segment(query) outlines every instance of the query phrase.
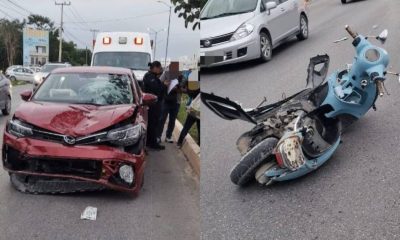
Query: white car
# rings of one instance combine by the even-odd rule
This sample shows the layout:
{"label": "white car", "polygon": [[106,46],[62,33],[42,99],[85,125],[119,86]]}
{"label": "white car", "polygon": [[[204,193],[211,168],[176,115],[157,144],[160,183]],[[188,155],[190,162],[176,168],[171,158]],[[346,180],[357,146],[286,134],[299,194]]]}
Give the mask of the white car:
{"label": "white car", "polygon": [[34,79],[34,73],[31,69],[24,67],[17,67],[15,68],[14,68],[7,73],[7,77],[12,81],[18,80],[20,81],[24,81],[32,83]]}
{"label": "white car", "polygon": [[50,73],[52,71],[55,69],[60,68],[71,67],[71,64],[67,63],[47,63],[42,67],[40,71],[35,73],[34,78],[34,82],[33,80],[34,86],[34,88],[35,90]]}
{"label": "white car", "polygon": [[18,67],[24,67],[21,65],[11,65],[13,66],[9,66],[6,70],[4,74],[7,76],[9,76],[9,75],[13,69],[17,68]]}
{"label": "white car", "polygon": [[201,12],[201,38],[200,43],[201,67],[208,67],[240,62],[258,58],[265,62],[272,58],[272,50],[286,40],[294,36],[301,40],[307,39],[309,34],[307,6],[304,0],[209,0]]}

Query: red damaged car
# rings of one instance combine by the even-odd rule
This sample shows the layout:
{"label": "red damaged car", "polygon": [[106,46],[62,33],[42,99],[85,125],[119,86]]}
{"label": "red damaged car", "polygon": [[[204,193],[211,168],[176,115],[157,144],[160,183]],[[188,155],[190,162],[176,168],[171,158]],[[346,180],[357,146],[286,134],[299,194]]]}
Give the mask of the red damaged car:
{"label": "red damaged car", "polygon": [[74,67],[57,69],[50,74],[34,93],[27,91],[20,95],[25,102],[20,105],[11,119],[7,124],[4,135],[3,158],[3,167],[9,172],[12,185],[20,191],[32,193],[61,193],[96,190],[107,188],[137,194],[142,187],[145,164],[145,153],[144,148],[146,139],[147,117],[147,106],[155,102],[157,97],[150,94],[142,93],[137,82],[129,69],[105,67]]}

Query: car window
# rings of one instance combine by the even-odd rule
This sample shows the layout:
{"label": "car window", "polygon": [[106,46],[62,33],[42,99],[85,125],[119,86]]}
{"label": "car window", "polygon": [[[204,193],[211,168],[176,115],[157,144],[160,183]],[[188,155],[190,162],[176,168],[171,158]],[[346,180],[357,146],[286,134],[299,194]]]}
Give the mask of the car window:
{"label": "car window", "polygon": [[36,92],[33,99],[39,101],[59,102],[77,104],[108,105],[133,104],[134,100],[134,96],[132,90],[132,80],[126,75],[95,73],[61,73],[57,74],[51,74],[43,83]]}
{"label": "car window", "polygon": [[209,19],[223,17],[238,14],[250,12],[254,11],[256,9],[258,2],[258,0],[209,0],[206,5],[203,9],[201,13],[200,19]]}
{"label": "car window", "polygon": [[14,70],[15,72],[22,73],[23,71],[23,69],[22,68],[18,68]]}
{"label": "car window", "polygon": [[52,65],[50,64],[46,64],[48,65],[44,65],[41,71],[44,72],[50,72],[54,70],[55,69],[59,68],[63,68],[67,67],[66,65],[56,64]]}
{"label": "car window", "polygon": [[33,72],[32,71],[28,69],[24,69],[25,74],[26,73],[33,74]]}

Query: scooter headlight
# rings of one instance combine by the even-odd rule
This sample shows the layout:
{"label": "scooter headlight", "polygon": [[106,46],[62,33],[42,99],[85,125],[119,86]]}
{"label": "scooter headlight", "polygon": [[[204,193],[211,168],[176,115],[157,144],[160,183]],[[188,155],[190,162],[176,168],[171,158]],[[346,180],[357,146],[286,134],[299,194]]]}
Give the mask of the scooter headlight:
{"label": "scooter headlight", "polygon": [[239,27],[236,31],[231,38],[231,41],[233,41],[241,39],[248,36],[254,31],[254,27],[253,25],[248,23],[245,23]]}
{"label": "scooter headlight", "polygon": [[135,125],[129,124],[129,125],[116,129],[109,131],[107,135],[107,139],[112,143],[121,146],[130,146],[136,144],[141,137],[142,135],[143,129],[141,125]]}

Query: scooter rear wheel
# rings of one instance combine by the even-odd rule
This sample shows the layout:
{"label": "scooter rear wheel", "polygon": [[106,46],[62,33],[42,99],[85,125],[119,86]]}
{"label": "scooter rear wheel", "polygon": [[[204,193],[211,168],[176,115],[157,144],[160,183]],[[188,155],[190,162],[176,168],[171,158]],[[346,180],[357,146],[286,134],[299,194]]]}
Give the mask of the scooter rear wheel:
{"label": "scooter rear wheel", "polygon": [[253,148],[246,154],[242,158],[232,169],[230,175],[231,181],[235,184],[239,186],[244,186],[251,181],[255,179],[255,174],[260,166],[261,166],[270,160],[270,156],[273,154],[273,150],[275,147],[278,141],[276,138],[267,138],[261,142]]}

